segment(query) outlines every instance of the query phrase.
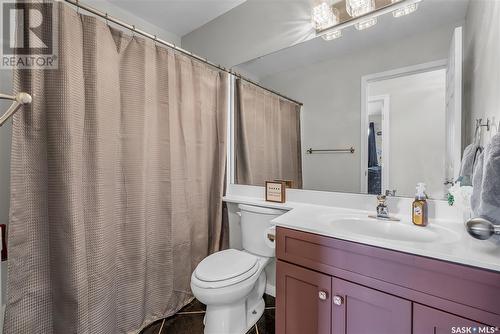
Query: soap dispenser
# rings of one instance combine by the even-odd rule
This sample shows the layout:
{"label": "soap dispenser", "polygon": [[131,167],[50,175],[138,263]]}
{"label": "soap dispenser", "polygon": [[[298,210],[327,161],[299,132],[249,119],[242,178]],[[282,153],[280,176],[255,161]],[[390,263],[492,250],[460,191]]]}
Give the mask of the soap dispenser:
{"label": "soap dispenser", "polygon": [[416,194],[415,199],[412,205],[412,221],[415,225],[420,226],[427,226],[428,222],[428,210],[427,197],[425,193],[425,183],[418,183],[416,189],[417,190]]}

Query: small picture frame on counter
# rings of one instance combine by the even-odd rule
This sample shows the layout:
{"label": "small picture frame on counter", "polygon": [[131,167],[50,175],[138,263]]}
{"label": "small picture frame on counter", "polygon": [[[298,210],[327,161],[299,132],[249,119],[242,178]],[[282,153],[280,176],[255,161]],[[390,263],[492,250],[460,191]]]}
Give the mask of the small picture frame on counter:
{"label": "small picture frame on counter", "polygon": [[269,202],[281,203],[285,203],[286,199],[286,191],[287,185],[285,181],[266,181],[265,188],[265,200]]}

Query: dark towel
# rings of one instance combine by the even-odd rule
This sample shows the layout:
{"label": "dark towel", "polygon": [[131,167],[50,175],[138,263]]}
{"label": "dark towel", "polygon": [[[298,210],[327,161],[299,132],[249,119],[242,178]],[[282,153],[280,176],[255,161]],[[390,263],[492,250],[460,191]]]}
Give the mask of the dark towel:
{"label": "dark towel", "polygon": [[368,167],[374,167],[378,166],[377,152],[376,145],[375,133],[374,124],[373,122],[370,122],[369,127],[368,148]]}

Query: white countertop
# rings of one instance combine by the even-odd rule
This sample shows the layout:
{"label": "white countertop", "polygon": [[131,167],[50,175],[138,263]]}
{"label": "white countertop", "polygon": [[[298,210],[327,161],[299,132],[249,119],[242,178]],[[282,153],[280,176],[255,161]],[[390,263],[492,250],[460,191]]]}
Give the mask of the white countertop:
{"label": "white countertop", "polygon": [[[373,237],[369,235],[350,232],[345,230],[333,228],[330,221],[324,217],[330,217],[350,215],[361,215],[367,217],[374,212],[292,202],[282,203],[272,203],[256,198],[241,196],[227,196],[223,200],[230,203],[244,204],[275,208],[288,211],[273,221],[276,225],[297,230],[383,248],[471,266],[500,272],[500,241],[491,239],[486,241],[477,240],[468,235],[463,223],[454,221],[448,221],[436,219],[431,221],[427,227],[415,227],[421,229],[452,231],[450,237],[431,242],[403,241]],[[413,226],[409,217],[397,217],[402,220],[393,224],[408,224]],[[374,219],[373,224],[383,224]]]}

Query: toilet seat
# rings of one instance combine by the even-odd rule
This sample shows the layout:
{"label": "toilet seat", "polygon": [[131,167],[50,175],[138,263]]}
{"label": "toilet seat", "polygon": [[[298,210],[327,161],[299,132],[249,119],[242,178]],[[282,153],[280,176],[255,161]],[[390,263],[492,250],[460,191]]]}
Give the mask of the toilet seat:
{"label": "toilet seat", "polygon": [[221,288],[239,283],[253,276],[259,269],[259,258],[249,253],[233,249],[228,249],[211,255],[204,259],[197,267],[193,275],[195,279],[194,283],[201,288]]}

